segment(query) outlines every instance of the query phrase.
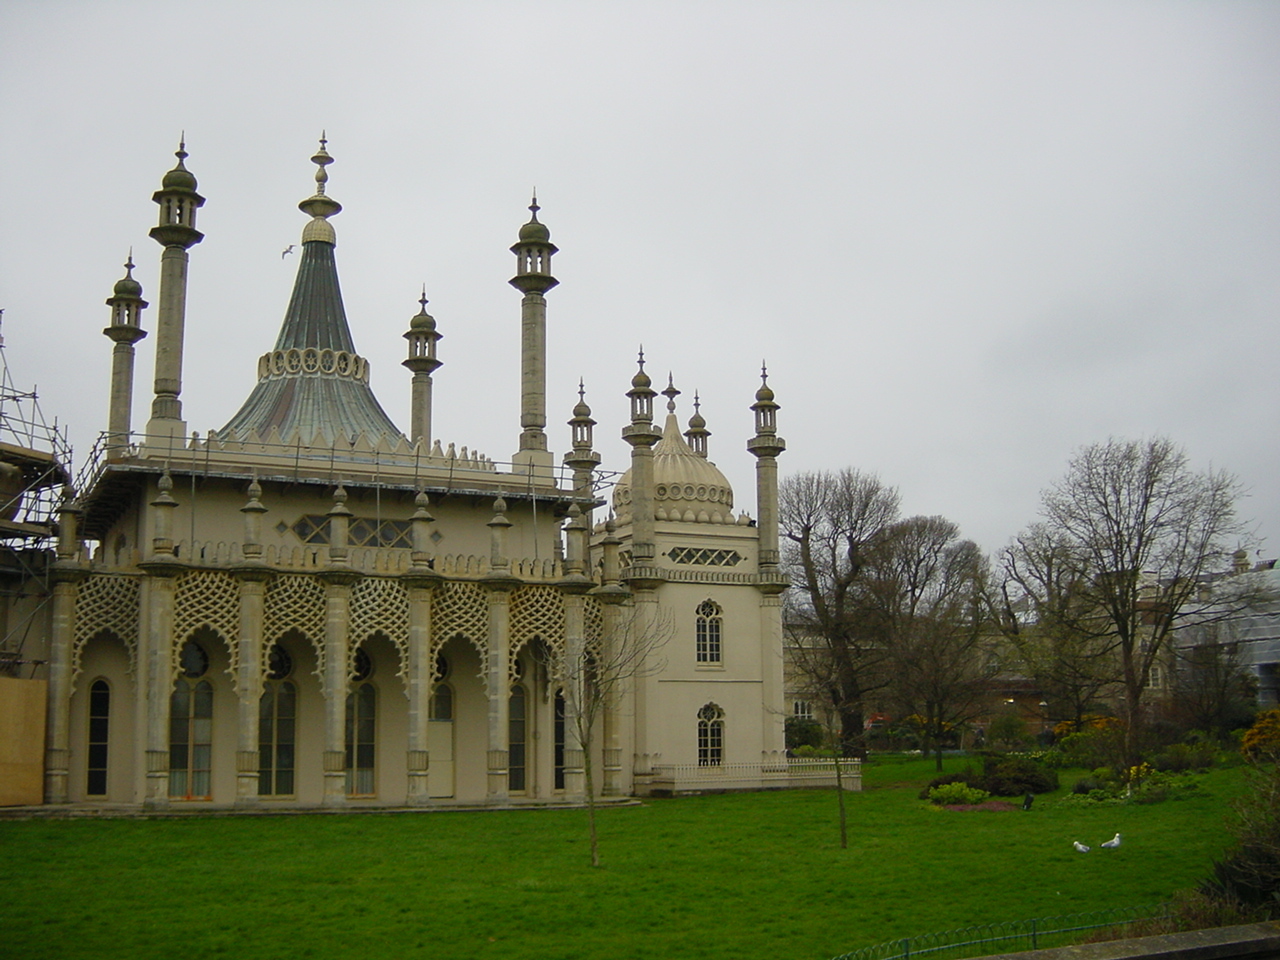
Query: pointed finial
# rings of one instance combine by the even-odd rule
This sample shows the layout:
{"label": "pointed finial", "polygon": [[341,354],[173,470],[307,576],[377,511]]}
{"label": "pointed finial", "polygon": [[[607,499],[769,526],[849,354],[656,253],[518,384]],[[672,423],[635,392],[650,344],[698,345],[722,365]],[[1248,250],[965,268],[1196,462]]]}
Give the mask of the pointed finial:
{"label": "pointed finial", "polygon": [[185,150],[185,130],[183,130],[180,135],[180,143],[179,148],[175,153],[180,165],[189,155]]}
{"label": "pointed finial", "polygon": [[532,199],[529,209],[532,215],[532,222],[537,222],[537,212],[541,209],[537,202],[536,187],[533,188]]}
{"label": "pointed finial", "polygon": [[422,290],[421,295],[419,302],[422,308],[422,312],[425,313],[426,304],[429,302],[426,296],[425,287],[425,281],[422,286]]}
{"label": "pointed finial", "polygon": [[124,265],[127,272],[126,277],[132,280],[132,276],[131,272],[135,265],[132,256],[132,247],[130,247],[127,260]]}
{"label": "pointed finial", "polygon": [[669,413],[674,413],[676,408],[675,401],[675,397],[680,395],[681,391],[674,387],[672,372],[669,372],[669,378],[667,387],[661,393],[668,398],[667,409]]}

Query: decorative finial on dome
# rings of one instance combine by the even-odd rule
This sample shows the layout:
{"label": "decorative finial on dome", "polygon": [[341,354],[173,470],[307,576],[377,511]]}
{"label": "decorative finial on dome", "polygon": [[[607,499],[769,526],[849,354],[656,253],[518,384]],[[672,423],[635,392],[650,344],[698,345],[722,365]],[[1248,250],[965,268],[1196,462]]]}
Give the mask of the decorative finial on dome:
{"label": "decorative finial on dome", "polygon": [[429,302],[426,296],[425,287],[425,281],[422,286],[421,296],[419,302],[422,308],[422,313],[426,313],[426,304]]}
{"label": "decorative finial on dome", "polygon": [[669,372],[668,386],[661,393],[668,398],[667,407],[668,412],[674,414],[676,408],[675,397],[681,394],[681,391],[674,387],[673,378],[673,374]]}
{"label": "decorative finial on dome", "polygon": [[591,409],[585,400],[585,386],[583,378],[580,378],[579,389],[578,393],[579,397],[579,402],[575,406],[573,412],[575,418],[590,417],[591,413]]}
{"label": "decorative finial on dome", "polygon": [[336,244],[336,235],[332,226],[326,222],[328,218],[341,212],[342,205],[326,195],[326,185],[328,178],[326,167],[334,161],[327,151],[327,138],[322,130],[319,149],[310,160],[318,166],[315,176],[316,191],[314,195],[299,203],[299,209],[313,218],[304,228],[302,238],[303,243],[315,240]]}
{"label": "decorative finial on dome", "polygon": [[651,386],[651,380],[645,372],[644,367],[645,361],[643,348],[641,345],[638,355],[638,370],[632,379],[632,386],[638,388],[647,388]]}
{"label": "decorative finial on dome", "polygon": [[536,186],[533,188],[531,204],[528,209],[529,209],[532,215],[532,221],[537,223],[537,212],[541,209],[537,201]]}
{"label": "decorative finial on dome", "polygon": [[327,139],[324,130],[319,141],[320,147],[316,154],[310,159],[319,167],[314,177],[317,183],[317,193],[323,196],[328,176],[325,167],[333,162],[333,158],[327,153]]}
{"label": "decorative finial on dome", "polygon": [[774,394],[767,382],[768,375],[767,371],[767,367],[762,360],[761,376],[762,384],[756,394],[756,401],[772,401],[774,398]]}

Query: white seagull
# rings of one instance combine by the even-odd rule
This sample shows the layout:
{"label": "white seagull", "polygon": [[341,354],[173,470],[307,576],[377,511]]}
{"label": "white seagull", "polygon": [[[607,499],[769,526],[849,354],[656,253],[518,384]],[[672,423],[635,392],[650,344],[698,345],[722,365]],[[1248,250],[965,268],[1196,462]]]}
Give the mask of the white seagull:
{"label": "white seagull", "polygon": [[282,260],[286,255],[293,253],[295,249],[295,244],[290,244],[287,248],[282,251],[281,256]]}
{"label": "white seagull", "polygon": [[1121,834],[1117,833],[1111,840],[1101,843],[1101,847],[1111,849],[1118,848],[1121,844]]}
{"label": "white seagull", "polygon": [[1073,841],[1073,846],[1075,850],[1082,853],[1086,853],[1090,851],[1090,847],[1078,841]]}

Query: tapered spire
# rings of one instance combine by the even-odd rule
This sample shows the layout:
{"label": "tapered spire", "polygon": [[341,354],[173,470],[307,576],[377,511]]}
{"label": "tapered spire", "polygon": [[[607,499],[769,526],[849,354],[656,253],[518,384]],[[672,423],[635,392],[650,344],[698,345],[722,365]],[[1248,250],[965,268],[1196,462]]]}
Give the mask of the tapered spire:
{"label": "tapered spire", "polygon": [[336,268],[334,230],[328,219],[343,208],[327,195],[328,165],[333,163],[323,134],[319,149],[311,159],[316,165],[316,192],[297,206],[312,218],[302,231],[302,249],[293,291],[274,349],[258,360],[258,382],[248,399],[218,434],[264,438],[276,430],[284,441],[310,443],[318,436],[331,445],[363,434],[370,443],[399,438],[402,434],[380,406],[369,385],[369,364],[356,351],[346,316]]}

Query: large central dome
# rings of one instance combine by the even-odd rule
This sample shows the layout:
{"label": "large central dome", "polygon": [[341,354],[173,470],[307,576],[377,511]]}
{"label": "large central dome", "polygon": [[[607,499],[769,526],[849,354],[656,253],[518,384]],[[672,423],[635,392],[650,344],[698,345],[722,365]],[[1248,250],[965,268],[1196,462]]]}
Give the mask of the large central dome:
{"label": "large central dome", "polygon": [[[654,498],[654,515],[656,520],[730,524],[736,522],[733,513],[733,493],[730,484],[714,463],[696,453],[681,434],[674,412],[668,414],[661,440],[655,445],[653,454]],[[614,508],[621,523],[630,519],[632,494],[632,471],[628,470],[616,485],[613,498]]]}

